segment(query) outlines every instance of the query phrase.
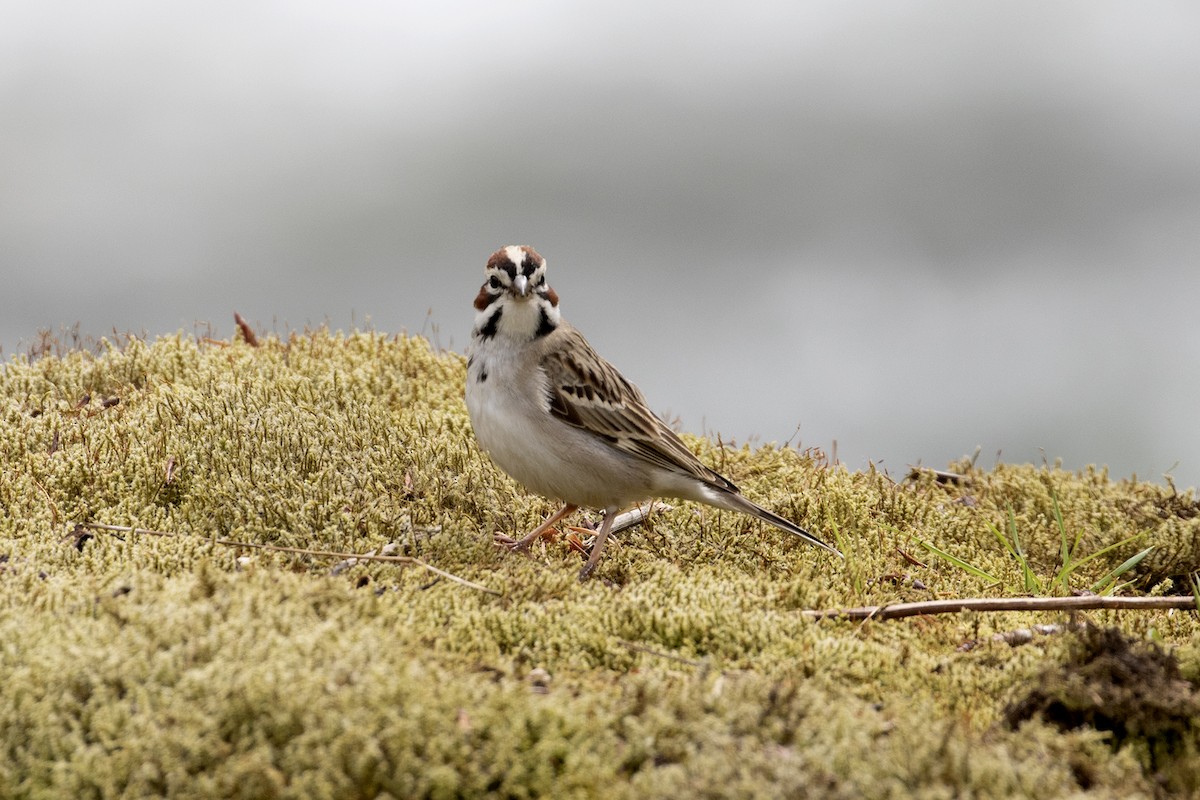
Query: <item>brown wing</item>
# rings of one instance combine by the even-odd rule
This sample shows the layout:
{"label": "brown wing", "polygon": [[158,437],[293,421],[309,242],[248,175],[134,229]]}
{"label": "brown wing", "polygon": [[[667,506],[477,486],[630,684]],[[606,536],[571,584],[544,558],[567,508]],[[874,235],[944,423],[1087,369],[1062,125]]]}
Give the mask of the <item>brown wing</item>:
{"label": "brown wing", "polygon": [[549,346],[542,356],[541,365],[548,379],[549,404],[552,415],[572,425],[587,431],[629,454],[666,469],[682,472],[728,491],[738,492],[733,484],[701,463],[671,429],[648,408],[640,390],[621,375],[612,365],[597,354],[576,329],[563,325],[550,337]]}

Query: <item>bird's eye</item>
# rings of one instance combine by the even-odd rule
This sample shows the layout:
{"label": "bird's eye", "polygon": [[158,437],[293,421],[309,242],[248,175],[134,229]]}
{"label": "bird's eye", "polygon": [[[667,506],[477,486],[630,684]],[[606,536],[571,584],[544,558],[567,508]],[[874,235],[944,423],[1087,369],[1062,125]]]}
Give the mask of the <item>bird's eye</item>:
{"label": "bird's eye", "polygon": [[501,288],[501,280],[496,276],[494,275],[490,277],[488,282],[489,286],[493,289]]}
{"label": "bird's eye", "polygon": [[535,285],[539,287],[545,284],[545,279],[544,275],[539,275],[536,280],[536,284]]}

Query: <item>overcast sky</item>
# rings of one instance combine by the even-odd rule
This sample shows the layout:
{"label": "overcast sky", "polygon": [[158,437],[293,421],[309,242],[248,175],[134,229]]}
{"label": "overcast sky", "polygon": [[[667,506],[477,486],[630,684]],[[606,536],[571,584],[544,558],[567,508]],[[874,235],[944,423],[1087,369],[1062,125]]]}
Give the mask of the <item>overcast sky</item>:
{"label": "overcast sky", "polygon": [[505,243],[533,244],[546,257],[567,318],[644,390],[655,409],[695,432],[831,448],[854,470],[873,460],[898,475],[912,462],[936,466],[982,447],[981,464],[1062,459],[1069,468],[1108,463],[1115,475],[1200,484],[1200,46],[1200,5],[1190,2],[929,2],[662,4],[639,2],[494,4],[50,2],[6,4],[0,40],[0,354],[22,353],[40,329],[80,324],[86,334],[131,330],[157,335],[209,324],[229,336],[234,309],[267,330],[318,323],[431,333],[442,346],[464,349],[486,256]]}

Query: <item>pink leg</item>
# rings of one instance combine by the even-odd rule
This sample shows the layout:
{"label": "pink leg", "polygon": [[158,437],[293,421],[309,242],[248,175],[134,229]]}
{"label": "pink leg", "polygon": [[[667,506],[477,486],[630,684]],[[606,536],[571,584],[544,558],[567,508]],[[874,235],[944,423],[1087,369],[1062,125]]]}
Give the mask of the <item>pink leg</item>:
{"label": "pink leg", "polygon": [[532,543],[542,536],[564,517],[578,509],[575,505],[567,504],[549,517],[540,525],[520,540],[514,540],[501,534],[496,535],[496,540],[510,547],[515,551],[523,551],[528,550]]}
{"label": "pink leg", "polygon": [[580,582],[586,580],[596,568],[601,558],[618,510],[616,507],[610,507],[605,510],[605,517],[593,543],[591,555],[579,575]]}

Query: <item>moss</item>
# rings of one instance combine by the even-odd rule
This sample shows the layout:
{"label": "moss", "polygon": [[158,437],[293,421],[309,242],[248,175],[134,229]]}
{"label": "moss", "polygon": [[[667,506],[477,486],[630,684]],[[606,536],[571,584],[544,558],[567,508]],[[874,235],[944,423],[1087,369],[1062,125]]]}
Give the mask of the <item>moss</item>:
{"label": "moss", "polygon": [[[526,495],[477,451],[461,399],[464,361],[417,338],[315,331],[249,344],[174,337],[80,350],[50,346],[0,367],[0,682],[0,796],[495,797],[649,797],[817,794],[830,797],[1154,796],[1174,786],[1133,746],[1114,751],[1097,725],[1061,728],[1035,719],[1014,730],[1004,722],[1005,701],[1068,658],[1069,643],[1048,636],[1020,649],[989,641],[991,634],[1055,619],[1033,614],[963,615],[882,623],[812,622],[801,609],[1018,591],[1021,573],[987,527],[1013,516],[1036,571],[1054,573],[1061,541],[1054,505],[1086,553],[1141,532],[1147,538],[1081,567],[1076,586],[1095,580],[1147,542],[1157,546],[1133,591],[1165,592],[1199,566],[1192,496],[1091,470],[1002,465],[987,472],[962,465],[959,485],[846,471],[815,451],[685,441],[757,500],[842,543],[845,563],[741,516],[683,503],[618,536],[592,582],[575,582],[581,556],[560,541],[538,544],[531,560],[496,551],[490,535],[527,531],[552,505]],[[1179,658],[1181,680],[1198,675],[1197,623],[1192,614],[1099,612],[1090,618],[1139,639],[1154,639]],[[503,593],[490,596],[404,565],[365,562],[336,570],[324,558],[224,547],[218,539],[364,552],[387,545]],[[73,538],[72,525],[83,520],[173,531],[174,537],[105,533]],[[976,564],[1002,580],[996,587],[926,553],[918,538]]]}
{"label": "moss", "polygon": [[1047,669],[1027,694],[1007,706],[1005,719],[1012,728],[1036,717],[1063,730],[1089,728],[1107,733],[1115,750],[1130,746],[1167,788],[1193,795],[1200,789],[1200,699],[1191,683],[1182,678],[1175,656],[1157,647],[1131,640],[1116,628],[1085,627],[1064,663]]}

